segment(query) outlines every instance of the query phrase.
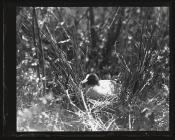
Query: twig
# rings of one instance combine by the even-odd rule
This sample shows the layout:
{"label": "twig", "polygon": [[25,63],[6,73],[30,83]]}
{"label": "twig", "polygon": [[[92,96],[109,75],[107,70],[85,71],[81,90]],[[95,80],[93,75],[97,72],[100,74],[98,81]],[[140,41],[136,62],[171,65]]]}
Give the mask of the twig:
{"label": "twig", "polygon": [[127,64],[126,63],[125,58],[124,60],[123,56],[120,56],[119,53],[116,53],[117,58],[118,58],[125,69],[130,73],[131,72]]}
{"label": "twig", "polygon": [[120,8],[120,6],[117,10],[111,23],[108,27],[108,29],[110,29],[116,18],[118,14],[118,12]]}
{"label": "twig", "polygon": [[68,93],[68,90],[65,90],[65,92],[71,104],[72,105],[81,112],[84,113],[84,112],[73,103]]}
{"label": "twig", "polygon": [[50,35],[51,39],[53,40],[55,44],[57,43],[53,36],[52,35],[47,25],[44,24],[47,30]]}
{"label": "twig", "polygon": [[[71,38],[62,24],[59,24],[63,29],[68,38],[68,39],[72,39]],[[59,22],[59,20],[55,14],[56,13],[51,12],[51,14],[55,17],[58,22]]]}
{"label": "twig", "polygon": [[84,106],[87,112],[89,112],[84,98],[83,93],[82,91],[80,92],[83,103]]}
{"label": "twig", "polygon": [[129,130],[131,131],[132,128],[131,123],[131,115],[129,111],[129,117],[128,122],[129,120],[128,124],[129,122]]}

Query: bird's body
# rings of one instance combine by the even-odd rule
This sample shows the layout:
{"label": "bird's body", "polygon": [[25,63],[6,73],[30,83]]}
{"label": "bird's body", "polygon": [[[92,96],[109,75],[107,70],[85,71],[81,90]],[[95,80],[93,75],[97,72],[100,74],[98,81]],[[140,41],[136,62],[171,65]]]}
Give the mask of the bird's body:
{"label": "bird's body", "polygon": [[115,97],[116,96],[118,92],[117,90],[118,86],[116,82],[117,81],[111,80],[99,80],[98,76],[95,74],[91,74],[87,75],[85,79],[82,82],[83,86],[84,84],[85,90],[85,96],[91,99],[98,100],[109,98]]}

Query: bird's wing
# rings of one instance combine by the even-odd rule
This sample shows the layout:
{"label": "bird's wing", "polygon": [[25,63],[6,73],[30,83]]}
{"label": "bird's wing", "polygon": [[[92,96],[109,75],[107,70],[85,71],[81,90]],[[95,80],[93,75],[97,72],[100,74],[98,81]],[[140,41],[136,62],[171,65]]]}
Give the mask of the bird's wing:
{"label": "bird's wing", "polygon": [[100,80],[99,82],[99,86],[102,87],[98,89],[101,90],[105,93],[103,94],[114,94],[115,90],[115,82],[114,82],[111,80]]}
{"label": "bird's wing", "polygon": [[105,96],[104,91],[103,92],[100,88],[94,87],[90,87],[86,92],[86,96],[92,99],[97,100],[103,98]]}

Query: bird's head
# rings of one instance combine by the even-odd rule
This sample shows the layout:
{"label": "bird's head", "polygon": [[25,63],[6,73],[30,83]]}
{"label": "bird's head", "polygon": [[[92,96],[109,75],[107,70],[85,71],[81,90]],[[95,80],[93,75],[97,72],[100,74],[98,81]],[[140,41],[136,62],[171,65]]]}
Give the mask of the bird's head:
{"label": "bird's head", "polygon": [[87,74],[86,78],[82,81],[81,82],[82,87],[91,86],[99,85],[99,77],[94,73],[90,73],[92,74]]}

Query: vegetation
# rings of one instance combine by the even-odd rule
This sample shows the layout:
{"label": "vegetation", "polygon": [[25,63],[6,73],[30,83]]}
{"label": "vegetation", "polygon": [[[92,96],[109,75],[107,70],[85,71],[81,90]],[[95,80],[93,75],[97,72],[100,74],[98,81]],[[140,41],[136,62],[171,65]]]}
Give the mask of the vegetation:
{"label": "vegetation", "polygon": [[[16,38],[17,52],[16,50],[17,60],[16,66],[17,74],[16,78],[17,84],[17,131],[169,131],[169,55],[170,51],[169,46],[169,11],[168,7],[17,7],[16,16]],[[85,99],[83,95],[83,89],[79,84],[86,74],[91,72],[95,72],[103,79],[115,79],[120,85],[118,88],[118,97],[110,100],[100,101],[94,101],[89,99]]]}

